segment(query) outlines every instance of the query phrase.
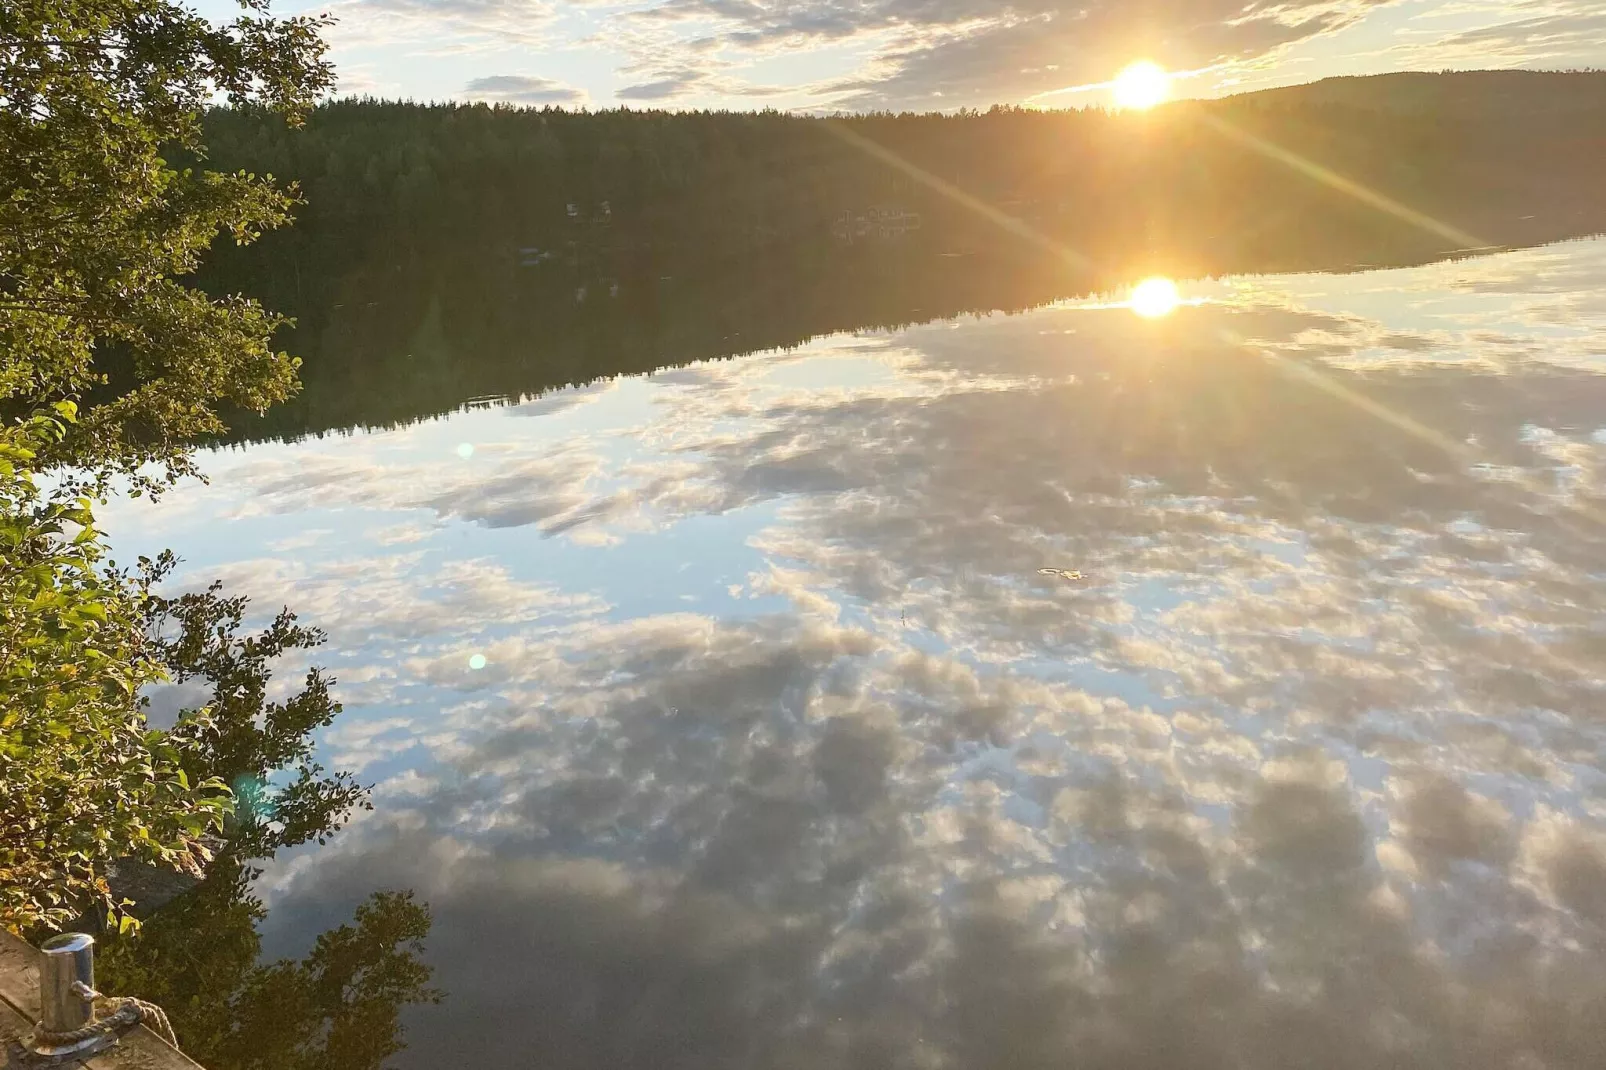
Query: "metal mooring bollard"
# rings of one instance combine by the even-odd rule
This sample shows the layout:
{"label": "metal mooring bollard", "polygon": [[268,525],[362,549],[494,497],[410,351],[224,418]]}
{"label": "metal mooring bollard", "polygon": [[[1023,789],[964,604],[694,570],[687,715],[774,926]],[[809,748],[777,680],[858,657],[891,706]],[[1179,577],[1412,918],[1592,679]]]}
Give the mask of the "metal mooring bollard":
{"label": "metal mooring bollard", "polygon": [[89,934],[67,933],[48,939],[40,948],[40,1020],[19,1051],[11,1052],[11,1065],[28,1070],[73,1064],[115,1044],[120,1036],[139,1021],[137,1017],[96,1020],[93,958],[94,940]]}
{"label": "metal mooring bollard", "polygon": [[41,945],[43,956],[40,980],[41,1010],[40,1029],[50,1033],[68,1033],[90,1024],[94,1015],[94,938],[84,933],[66,933],[51,938]]}
{"label": "metal mooring bollard", "polygon": [[[40,1021],[25,1039],[7,1039],[0,1047],[0,1070],[38,1070],[75,1064],[118,1043],[120,1038],[139,1028],[142,1023],[174,1049],[178,1044],[168,1018],[159,1006],[130,997],[105,997],[94,990],[93,938],[87,934],[69,933],[51,938],[40,947]],[[96,1017],[97,1001],[103,1016]]]}

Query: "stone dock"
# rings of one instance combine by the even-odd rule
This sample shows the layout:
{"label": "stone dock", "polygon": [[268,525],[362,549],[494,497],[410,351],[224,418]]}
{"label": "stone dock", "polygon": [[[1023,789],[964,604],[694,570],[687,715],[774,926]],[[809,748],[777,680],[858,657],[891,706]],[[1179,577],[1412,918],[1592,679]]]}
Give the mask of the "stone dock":
{"label": "stone dock", "polygon": [[[11,1070],[5,1063],[7,1048],[12,1040],[26,1035],[37,1020],[40,1009],[39,986],[39,951],[0,928],[0,1067]],[[54,1065],[80,1070],[203,1070],[197,1064],[142,1025],[126,1035],[115,1047],[84,1060]]]}

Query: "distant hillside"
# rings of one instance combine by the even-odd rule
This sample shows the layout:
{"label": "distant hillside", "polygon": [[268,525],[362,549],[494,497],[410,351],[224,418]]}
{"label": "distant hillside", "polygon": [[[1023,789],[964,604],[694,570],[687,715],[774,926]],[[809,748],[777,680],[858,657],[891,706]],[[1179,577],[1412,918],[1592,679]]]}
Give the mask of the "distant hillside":
{"label": "distant hillside", "polygon": [[1184,276],[1423,262],[1457,250],[1537,243],[1606,230],[1606,76],[1491,73],[1350,79],[1164,108],[1149,115],[1000,108],[978,113],[813,118],[774,112],[577,111],[343,99],[318,107],[299,131],[254,110],[220,109],[207,117],[211,165],[297,180],[306,200],[297,226],[244,250],[219,247],[203,279],[218,292],[247,292],[299,320],[284,344],[303,358],[304,394],[240,431],[252,437],[414,419],[483,395],[498,396],[800,342],[818,333],[1017,307],[1114,286],[1148,272]]}
{"label": "distant hillside", "polygon": [[211,164],[297,180],[308,201],[289,246],[323,245],[316,259],[352,263],[380,245],[393,257],[431,255],[440,244],[538,258],[577,248],[595,260],[792,255],[801,246],[891,233],[934,254],[973,252],[1009,234],[1033,234],[1027,245],[1073,248],[1083,269],[1117,274],[1140,263],[1165,263],[1180,272],[1312,266],[1429,256],[1454,248],[1544,241],[1598,229],[1606,219],[1606,72],[1496,71],[1345,78],[1163,108],[1150,115],[998,107],[982,113],[808,117],[776,112],[579,111],[364,100],[338,100],[316,108],[302,131],[250,110],[218,109],[207,120]]}
{"label": "distant hillside", "polygon": [[1258,103],[1287,107],[1341,105],[1411,115],[1484,115],[1490,117],[1575,115],[1594,114],[1598,130],[1606,129],[1606,71],[1560,72],[1501,70],[1457,72],[1406,72],[1367,76],[1331,78],[1312,83],[1241,94],[1228,98],[1237,104]]}

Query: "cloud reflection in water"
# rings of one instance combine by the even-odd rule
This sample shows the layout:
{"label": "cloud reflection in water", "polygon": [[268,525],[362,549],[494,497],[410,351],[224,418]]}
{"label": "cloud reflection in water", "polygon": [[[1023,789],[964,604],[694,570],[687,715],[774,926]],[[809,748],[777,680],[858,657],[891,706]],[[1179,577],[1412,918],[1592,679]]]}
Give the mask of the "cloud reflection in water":
{"label": "cloud reflection in water", "polygon": [[[1593,242],[1402,272],[1212,284],[1156,331],[1122,311],[1075,306],[848,339],[616,384],[581,404],[477,411],[399,431],[217,455],[192,512],[232,512],[242,532],[341,526],[286,565],[195,533],[177,538],[199,577],[234,561],[231,583],[328,626],[349,709],[327,743],[380,785],[378,808],[325,849],[288,859],[265,874],[276,941],[319,930],[378,884],[415,887],[437,912],[430,950],[449,1004],[417,1012],[403,1065],[694,1066],[1528,1067],[1597,1065],[1606,1047],[1605,595],[1602,534],[1586,517],[1601,502],[1606,380],[1598,353],[1606,243]],[[1299,361],[1486,459],[1478,468],[1287,373]],[[133,534],[152,521],[132,505],[108,524]]]}

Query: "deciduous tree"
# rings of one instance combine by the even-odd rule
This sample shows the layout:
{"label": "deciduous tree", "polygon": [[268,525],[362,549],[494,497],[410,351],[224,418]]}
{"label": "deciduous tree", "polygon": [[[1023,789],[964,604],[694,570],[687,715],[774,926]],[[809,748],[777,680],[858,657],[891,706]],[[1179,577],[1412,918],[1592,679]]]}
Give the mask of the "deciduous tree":
{"label": "deciduous tree", "polygon": [[[247,0],[244,15],[218,26],[170,0],[10,0],[0,8],[0,404],[16,413],[58,400],[95,399],[69,434],[43,454],[40,461],[131,472],[150,461],[169,474],[187,471],[187,441],[220,428],[219,404],[260,410],[292,393],[296,361],[270,344],[280,319],[245,296],[210,297],[185,281],[219,232],[243,243],[286,221],[294,194],[262,176],[208,171],[201,137],[203,108],[220,94],[236,104],[259,103],[295,122],[334,78],[319,33],[327,20],[319,16],[270,17],[264,0]],[[116,384],[107,383],[112,367],[122,371]]]}

